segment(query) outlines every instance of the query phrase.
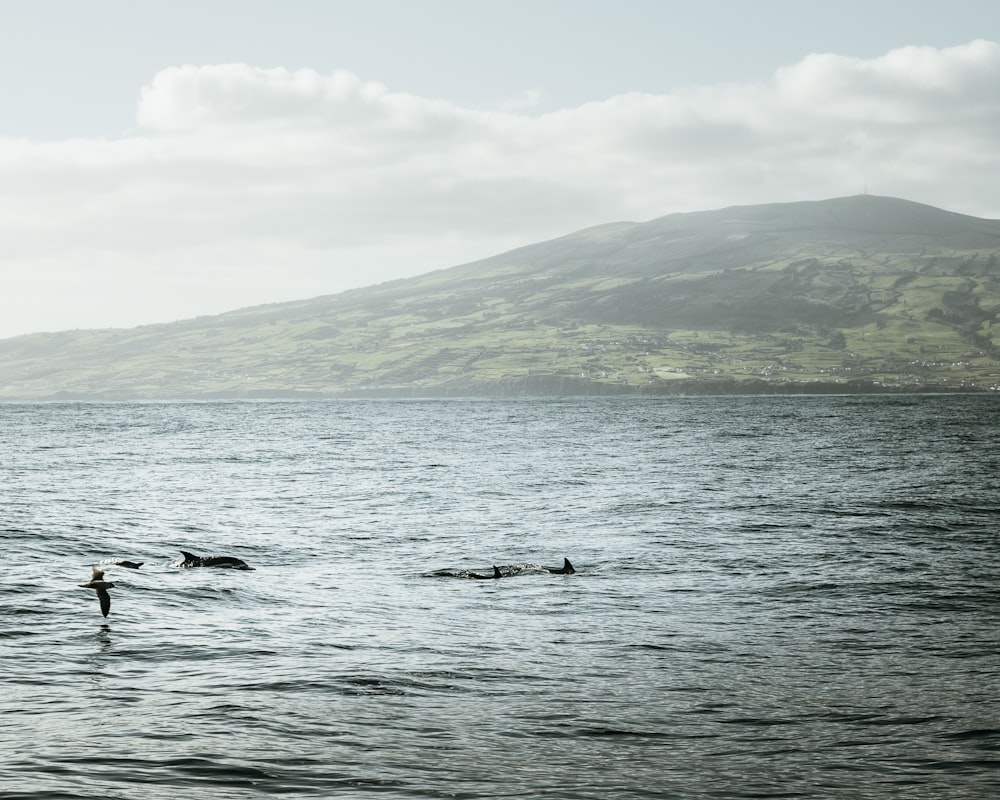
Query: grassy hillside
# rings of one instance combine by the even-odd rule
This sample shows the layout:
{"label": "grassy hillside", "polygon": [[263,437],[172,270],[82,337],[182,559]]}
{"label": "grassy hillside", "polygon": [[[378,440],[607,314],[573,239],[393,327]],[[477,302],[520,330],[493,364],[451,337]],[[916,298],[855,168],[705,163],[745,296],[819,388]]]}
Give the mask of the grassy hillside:
{"label": "grassy hillside", "polygon": [[963,216],[898,199],[862,196],[818,202],[765,205],[669,216],[649,222],[607,224],[471,264],[333,296],[246,309],[212,317],[130,329],[39,334],[0,341],[0,399],[79,398],[148,398],[287,395],[572,393],[706,391],[795,391],[837,388],[995,388],[1000,385],[1000,265],[1000,222]]}

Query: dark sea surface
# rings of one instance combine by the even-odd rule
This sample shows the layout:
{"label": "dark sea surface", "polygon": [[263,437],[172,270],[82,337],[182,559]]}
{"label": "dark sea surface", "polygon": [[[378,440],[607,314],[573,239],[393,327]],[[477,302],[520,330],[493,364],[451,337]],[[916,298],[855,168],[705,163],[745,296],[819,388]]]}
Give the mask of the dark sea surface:
{"label": "dark sea surface", "polygon": [[[0,405],[0,560],[0,798],[23,799],[434,798],[1000,798],[1000,396],[894,396]],[[113,556],[146,562],[138,571],[107,565],[113,606],[103,619],[94,590],[83,589],[94,563]],[[434,572],[561,564],[566,556],[578,571],[565,576],[522,567],[498,581],[434,576]],[[181,551],[242,557],[255,571],[176,568]]]}

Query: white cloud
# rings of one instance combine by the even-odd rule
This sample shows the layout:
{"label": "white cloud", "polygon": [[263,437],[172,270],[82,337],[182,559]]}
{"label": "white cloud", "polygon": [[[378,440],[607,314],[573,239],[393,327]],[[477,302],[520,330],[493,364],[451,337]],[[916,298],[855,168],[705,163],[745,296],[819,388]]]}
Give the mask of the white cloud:
{"label": "white cloud", "polygon": [[779,70],[776,77],[777,94],[790,105],[810,109],[815,115],[844,124],[887,125],[925,125],[950,128],[961,126],[978,116],[984,103],[995,118],[998,108],[998,90],[1000,86],[1000,44],[980,40],[965,46],[940,50],[927,47],[908,47],[895,50],[880,58],[867,61],[832,55],[811,55],[795,67]]}
{"label": "white cloud", "polygon": [[311,70],[261,69],[239,64],[165,68],[140,93],[135,130],[119,138],[44,142],[0,138],[0,335],[66,327],[137,324],[216,312],[254,303],[301,298],[452,265],[592,224],[745,203],[815,199],[862,192],[896,195],[982,216],[1000,216],[1000,155],[1000,44],[978,41],[952,48],[905,47],[868,61],[820,53],[777,71],[771,83],[699,86],[667,94],[628,94],[540,115],[529,114],[536,93],[491,112],[397,92],[342,71],[326,76]]}

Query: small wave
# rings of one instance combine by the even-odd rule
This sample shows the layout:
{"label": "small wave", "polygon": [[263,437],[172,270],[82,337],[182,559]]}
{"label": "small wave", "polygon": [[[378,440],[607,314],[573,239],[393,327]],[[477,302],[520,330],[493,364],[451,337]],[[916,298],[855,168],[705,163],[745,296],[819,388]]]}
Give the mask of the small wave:
{"label": "small wave", "polygon": [[957,732],[944,734],[940,734],[938,738],[962,741],[991,742],[997,742],[998,748],[1000,748],[1000,728],[985,728],[981,729],[973,729]]}
{"label": "small wave", "polygon": [[719,724],[754,727],[796,726],[801,724],[804,720],[778,717],[734,717],[719,720]]}

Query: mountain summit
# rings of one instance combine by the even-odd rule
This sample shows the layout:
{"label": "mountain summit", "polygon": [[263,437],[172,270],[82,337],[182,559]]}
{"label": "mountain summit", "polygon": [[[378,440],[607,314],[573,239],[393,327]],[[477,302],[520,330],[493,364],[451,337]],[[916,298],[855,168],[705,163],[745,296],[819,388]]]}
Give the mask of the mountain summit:
{"label": "mountain summit", "polygon": [[498,395],[503,394],[986,389],[1000,386],[997,311],[1000,307],[1000,221],[978,219],[895,198],[862,195],[822,201],[732,207],[713,211],[673,214],[643,223],[609,223],[465,265],[336,295],[240,310],[212,317],[132,329],[39,334],[0,342],[0,396],[9,399],[400,395]]}

